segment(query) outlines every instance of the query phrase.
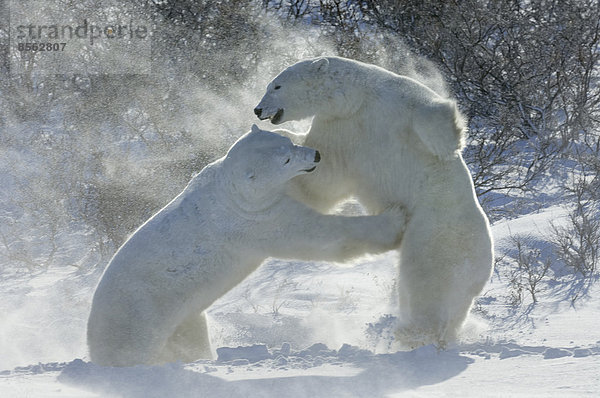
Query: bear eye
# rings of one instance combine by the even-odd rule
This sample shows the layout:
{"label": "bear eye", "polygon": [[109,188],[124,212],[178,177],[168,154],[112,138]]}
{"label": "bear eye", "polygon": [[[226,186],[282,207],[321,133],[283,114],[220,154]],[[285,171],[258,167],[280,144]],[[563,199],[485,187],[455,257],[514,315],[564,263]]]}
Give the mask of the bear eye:
{"label": "bear eye", "polygon": [[276,85],[274,88],[274,90],[279,90],[281,87],[281,85]]}
{"label": "bear eye", "polygon": [[290,162],[290,158],[288,158],[285,162],[284,164],[288,164]]}

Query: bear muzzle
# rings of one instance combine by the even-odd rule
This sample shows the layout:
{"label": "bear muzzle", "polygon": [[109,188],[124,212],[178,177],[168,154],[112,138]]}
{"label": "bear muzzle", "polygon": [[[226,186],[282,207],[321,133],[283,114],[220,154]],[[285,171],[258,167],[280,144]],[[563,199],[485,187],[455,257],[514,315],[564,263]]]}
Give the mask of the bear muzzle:
{"label": "bear muzzle", "polygon": [[283,108],[279,108],[274,114],[268,114],[270,113],[264,111],[264,109],[260,107],[256,107],[254,110],[255,115],[261,120],[263,120],[270,119],[270,120],[272,124],[276,124],[280,123],[283,116],[284,110]]}
{"label": "bear muzzle", "polygon": [[[319,163],[321,159],[321,157],[319,151],[315,151],[315,156],[313,162],[315,163]],[[302,170],[303,171],[307,173],[309,173],[315,170],[317,166],[316,165],[312,167],[311,168]]]}

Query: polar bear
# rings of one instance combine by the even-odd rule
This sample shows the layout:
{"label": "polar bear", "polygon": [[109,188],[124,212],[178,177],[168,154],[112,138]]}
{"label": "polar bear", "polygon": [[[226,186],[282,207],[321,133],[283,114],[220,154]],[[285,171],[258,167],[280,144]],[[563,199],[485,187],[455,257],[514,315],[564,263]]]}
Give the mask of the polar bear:
{"label": "polar bear", "polygon": [[392,250],[398,243],[405,224],[404,214],[400,208],[391,208],[382,215],[351,217],[320,214],[288,196],[285,192],[289,179],[312,172],[320,160],[319,152],[306,147],[294,145],[289,138],[259,129],[255,124],[251,131],[239,139],[224,157],[210,164],[194,177],[183,192],[139,228],[116,253],[104,273],[94,294],[88,325],[88,345],[92,362],[102,365],[123,366],[169,362],[177,360],[190,361],[211,355],[204,310],[251,273],[269,256],[310,260],[341,261],[364,254]]}
{"label": "polar bear", "polygon": [[289,192],[293,197],[321,212],[327,212],[333,205],[350,196],[356,197],[369,213],[377,213],[391,205],[404,205],[410,219],[400,247],[397,285],[400,309],[396,338],[398,348],[411,348],[432,343],[441,348],[456,338],[473,302],[491,276],[493,260],[493,247],[488,220],[478,202],[470,174],[460,153],[464,144],[465,123],[453,101],[441,96],[416,80],[390,72],[380,67],[338,57],[322,57],[301,61],[287,68],[270,82],[262,99],[253,111],[261,120],[268,119],[274,124],[314,116],[308,133],[300,136],[284,129],[277,132],[291,138],[294,142],[318,149],[323,154],[323,163],[315,173],[294,180]]}

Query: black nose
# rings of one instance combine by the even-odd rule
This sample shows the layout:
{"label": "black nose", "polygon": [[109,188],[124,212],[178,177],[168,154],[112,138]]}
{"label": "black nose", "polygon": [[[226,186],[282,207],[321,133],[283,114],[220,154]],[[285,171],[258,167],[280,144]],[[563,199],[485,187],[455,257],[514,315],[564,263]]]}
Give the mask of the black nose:
{"label": "black nose", "polygon": [[314,161],[316,163],[320,162],[321,158],[319,151],[316,151]]}
{"label": "black nose", "polygon": [[254,110],[255,115],[258,117],[260,117],[262,112],[262,108],[260,108],[256,107]]}

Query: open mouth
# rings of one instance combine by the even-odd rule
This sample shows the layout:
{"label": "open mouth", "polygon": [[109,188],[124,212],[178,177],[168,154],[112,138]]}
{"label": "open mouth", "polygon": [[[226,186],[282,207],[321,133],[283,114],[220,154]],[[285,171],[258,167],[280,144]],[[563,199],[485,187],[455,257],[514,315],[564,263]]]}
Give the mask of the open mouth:
{"label": "open mouth", "polygon": [[276,124],[280,123],[281,119],[283,115],[284,111],[281,107],[276,113],[276,114],[270,117],[271,122],[272,124]]}

